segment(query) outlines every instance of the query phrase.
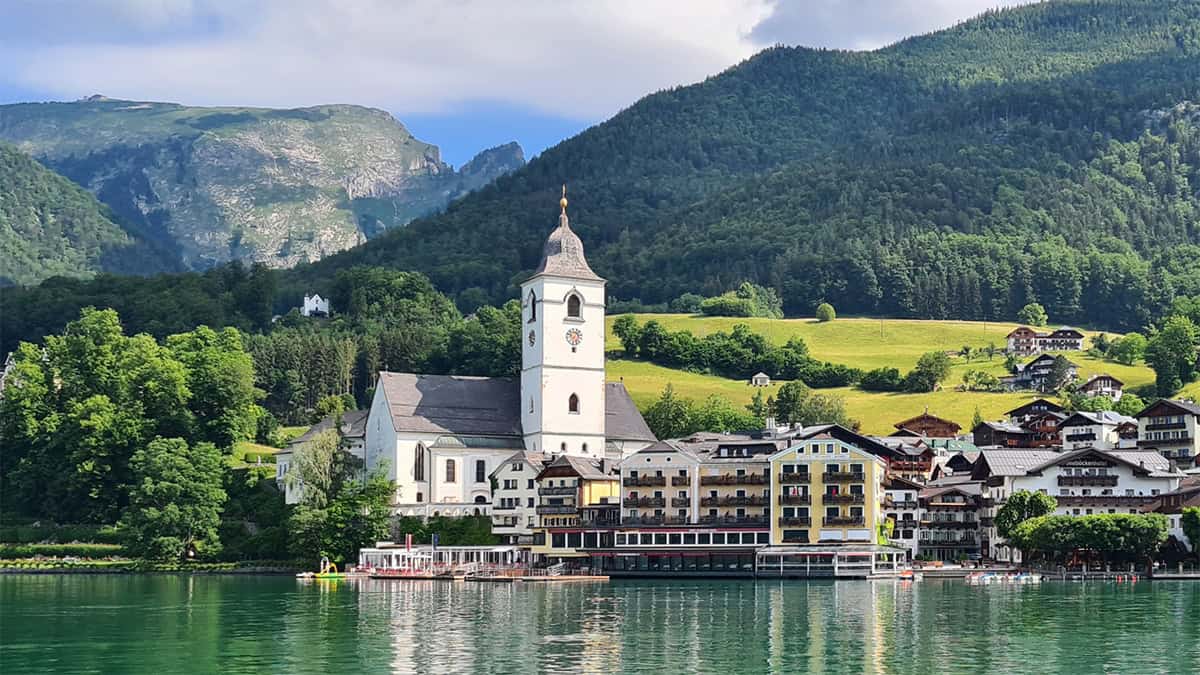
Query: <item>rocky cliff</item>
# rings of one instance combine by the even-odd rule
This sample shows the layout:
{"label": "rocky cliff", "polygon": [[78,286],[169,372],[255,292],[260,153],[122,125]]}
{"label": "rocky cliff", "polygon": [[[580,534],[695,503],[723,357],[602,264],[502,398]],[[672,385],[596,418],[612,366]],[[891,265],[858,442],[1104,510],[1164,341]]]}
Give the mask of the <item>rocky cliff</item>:
{"label": "rocky cliff", "polygon": [[449,201],[525,164],[517,144],[488,150],[457,171],[442,161],[437,147],[416,139],[400,122],[384,111],[349,105],[332,105],[298,109],[208,108],[92,97],[78,102],[0,105],[0,137],[91,191],[116,214],[118,221],[163,248],[173,249],[183,268],[201,269],[233,259],[261,262],[274,267],[290,266],[354,246],[386,229],[443,208]]}

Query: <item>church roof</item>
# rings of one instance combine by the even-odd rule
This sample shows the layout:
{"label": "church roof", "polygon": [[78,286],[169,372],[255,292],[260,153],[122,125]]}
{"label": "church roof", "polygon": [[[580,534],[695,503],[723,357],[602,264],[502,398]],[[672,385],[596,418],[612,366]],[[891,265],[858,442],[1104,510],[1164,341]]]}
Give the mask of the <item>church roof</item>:
{"label": "church roof", "polygon": [[563,211],[560,216],[558,227],[550,233],[545,243],[541,263],[532,276],[534,277],[544,275],[588,280],[603,281],[587,264],[581,239],[571,230],[564,206]]}
{"label": "church roof", "polygon": [[[380,372],[377,387],[382,388],[391,414],[393,427],[399,432],[451,434],[469,436],[522,436],[520,398],[520,382],[510,378],[497,378]],[[656,441],[622,383],[606,383],[605,409],[606,439]]]}

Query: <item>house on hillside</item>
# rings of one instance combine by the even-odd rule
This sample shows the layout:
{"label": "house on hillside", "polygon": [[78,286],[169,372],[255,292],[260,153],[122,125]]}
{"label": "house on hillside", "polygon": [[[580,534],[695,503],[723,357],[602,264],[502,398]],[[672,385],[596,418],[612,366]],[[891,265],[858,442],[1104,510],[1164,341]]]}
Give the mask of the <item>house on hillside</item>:
{"label": "house on hillside", "polygon": [[1028,421],[1047,412],[1062,413],[1063,407],[1053,402],[1043,398],[1039,398],[1024,404],[1005,413],[1013,424],[1023,424]]}
{"label": "house on hillside", "polygon": [[1108,396],[1114,401],[1119,401],[1123,393],[1123,382],[1115,377],[1107,374],[1099,374],[1091,377],[1078,388],[1080,392],[1090,397]]}
{"label": "house on hillside", "polygon": [[1139,449],[1153,449],[1169,459],[1175,460],[1179,465],[1186,468],[1196,465],[1196,459],[1200,452],[1200,405],[1190,401],[1163,399],[1148,406],[1134,416],[1138,421],[1139,429],[1137,445]]}
{"label": "house on hillside", "polygon": [[771,383],[770,377],[765,372],[758,372],[750,378],[750,385],[757,387],[768,387]]}
{"label": "house on hillside", "polygon": [[311,441],[324,432],[338,428],[342,450],[354,458],[354,463],[360,466],[364,466],[365,440],[368,410],[354,410],[342,413],[340,417],[340,427],[332,414],[313,425],[300,436],[288,442],[287,447],[276,453],[276,480],[283,490],[286,504],[298,504],[303,494],[303,485],[288,480],[287,475],[294,463],[294,454],[297,448]]}
{"label": "house on hillside", "polygon": [[923,437],[954,438],[961,429],[960,425],[952,421],[929,414],[928,409],[922,414],[893,424],[896,429],[911,432]]}
{"label": "house on hillside", "polygon": [[1019,448],[1032,446],[1033,432],[1018,424],[1004,421],[984,421],[972,429],[973,443],[979,448]]}
{"label": "house on hillside", "polygon": [[[1043,391],[1055,389],[1060,383],[1050,382],[1056,357],[1049,354],[1042,354],[1026,364],[1018,364],[1013,375],[1000,379],[1010,390],[1030,390]],[[1078,378],[1078,366],[1067,360],[1068,367],[1065,379],[1068,383]]]}
{"label": "house on hillside", "polygon": [[303,300],[303,304],[301,310],[301,315],[307,317],[312,317],[316,316],[323,317],[328,317],[330,314],[330,304],[328,299],[324,299],[318,294],[314,294],[310,296],[306,294]]}
{"label": "house on hillside", "polygon": [[1090,447],[1101,450],[1111,450],[1119,448],[1121,439],[1119,432],[1120,426],[1136,423],[1134,419],[1111,411],[1091,412],[1079,411],[1069,416],[1059,424],[1060,444],[1064,451],[1072,451]]}
{"label": "house on hillside", "polygon": [[1007,334],[1007,352],[1021,356],[1026,356],[1051,351],[1079,351],[1083,350],[1084,336],[1079,330],[1068,327],[1062,327],[1047,333],[1039,333],[1028,327],[1022,326]]}

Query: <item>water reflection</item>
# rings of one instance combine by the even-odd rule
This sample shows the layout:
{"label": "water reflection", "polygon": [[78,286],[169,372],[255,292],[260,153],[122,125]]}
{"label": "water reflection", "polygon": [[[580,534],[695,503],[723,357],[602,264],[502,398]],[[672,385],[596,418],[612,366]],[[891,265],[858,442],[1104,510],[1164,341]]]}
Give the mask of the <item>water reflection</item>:
{"label": "water reflection", "polygon": [[1012,672],[1017,673],[1200,672],[1200,584],[1180,582],[1125,584],[1048,584],[1026,587],[970,587],[954,582],[653,581],[615,581],[605,584],[504,584],[392,581],[298,583],[290,578],[0,576],[0,673],[232,673],[634,673],[885,672],[906,673]]}

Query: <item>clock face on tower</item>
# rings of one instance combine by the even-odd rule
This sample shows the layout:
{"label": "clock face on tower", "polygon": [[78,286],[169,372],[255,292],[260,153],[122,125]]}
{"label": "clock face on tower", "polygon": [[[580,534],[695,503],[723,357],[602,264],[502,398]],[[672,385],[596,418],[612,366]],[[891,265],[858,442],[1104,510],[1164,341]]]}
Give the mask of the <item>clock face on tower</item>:
{"label": "clock face on tower", "polygon": [[577,328],[569,328],[565,334],[565,338],[568,344],[572,346],[577,346],[582,342],[583,334],[581,330]]}
{"label": "clock face on tower", "polygon": [[535,345],[536,341],[536,334],[532,329],[528,334],[528,341],[531,346]]}

